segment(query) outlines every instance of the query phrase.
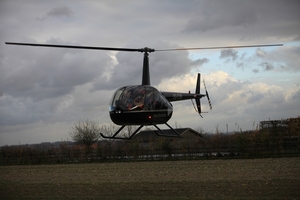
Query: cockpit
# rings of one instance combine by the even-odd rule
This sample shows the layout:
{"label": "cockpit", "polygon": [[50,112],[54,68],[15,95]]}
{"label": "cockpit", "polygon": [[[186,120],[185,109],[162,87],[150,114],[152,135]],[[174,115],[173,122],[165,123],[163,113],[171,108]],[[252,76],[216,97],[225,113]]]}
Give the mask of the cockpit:
{"label": "cockpit", "polygon": [[110,103],[109,110],[110,112],[115,111],[116,113],[126,111],[137,110],[135,111],[142,110],[157,110],[155,111],[163,110],[167,111],[168,110],[172,110],[172,106],[168,100],[155,88],[151,86],[145,85],[137,85],[133,86],[126,86],[118,89],[113,96]]}

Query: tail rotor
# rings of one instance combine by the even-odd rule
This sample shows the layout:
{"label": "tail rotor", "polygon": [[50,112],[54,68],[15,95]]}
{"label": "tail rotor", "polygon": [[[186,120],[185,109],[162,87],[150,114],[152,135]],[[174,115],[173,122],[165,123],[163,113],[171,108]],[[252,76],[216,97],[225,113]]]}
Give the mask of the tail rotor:
{"label": "tail rotor", "polygon": [[200,90],[201,76],[199,72],[198,74],[196,86],[195,95],[196,108],[193,102],[192,100],[192,102],[195,109],[198,114],[203,118],[202,113],[209,113],[207,112],[202,112],[201,108],[201,104],[200,99],[203,97],[207,97],[210,109],[211,111],[212,109],[212,105],[210,100],[209,95],[207,91],[206,85],[204,79],[203,82],[205,90],[205,96],[204,94],[200,94]]}

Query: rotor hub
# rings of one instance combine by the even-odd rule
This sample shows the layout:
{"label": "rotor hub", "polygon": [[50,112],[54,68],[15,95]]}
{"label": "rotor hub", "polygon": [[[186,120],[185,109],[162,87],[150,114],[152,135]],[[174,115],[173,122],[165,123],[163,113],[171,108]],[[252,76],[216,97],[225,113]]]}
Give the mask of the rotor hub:
{"label": "rotor hub", "polygon": [[145,48],[141,48],[140,51],[140,52],[145,53],[150,53],[155,51],[155,49],[149,48],[147,47],[143,47]]}

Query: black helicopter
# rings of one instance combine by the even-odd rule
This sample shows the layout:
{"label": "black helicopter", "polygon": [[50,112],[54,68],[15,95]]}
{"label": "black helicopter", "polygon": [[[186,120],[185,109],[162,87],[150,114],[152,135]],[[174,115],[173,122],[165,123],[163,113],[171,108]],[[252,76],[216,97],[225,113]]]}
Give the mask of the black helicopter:
{"label": "black helicopter", "polygon": [[[140,52],[144,54],[143,64],[142,85],[137,85],[123,86],[115,91],[109,104],[109,112],[111,120],[116,124],[121,126],[111,137],[100,133],[103,138],[116,139],[130,139],[139,132],[142,127],[152,125],[157,129],[156,133],[158,136],[175,137],[181,137],[180,134],[167,123],[172,116],[173,110],[172,101],[179,101],[183,100],[194,99],[196,103],[196,110],[202,118],[202,113],[200,101],[200,98],[207,97],[210,109],[212,109],[211,102],[204,81],[203,81],[205,89],[205,94],[200,94],[200,74],[198,73],[195,93],[161,92],[154,87],[150,85],[149,60],[149,54],[156,51],[166,51],[189,50],[218,49],[238,48],[257,47],[278,46],[282,46],[283,44],[254,45],[240,46],[215,47],[195,48],[188,48],[166,49],[157,50],[147,47],[138,49],[130,48],[93,47],[89,46],[56,45],[48,44],[22,43],[6,42],[7,45],[17,45],[34,46],[47,47],[66,48],[81,49],[98,50],[119,51]],[[129,137],[119,137],[118,135],[127,125],[140,125]],[[159,124],[164,124],[171,129],[173,134],[167,133],[162,130],[157,126]]]}

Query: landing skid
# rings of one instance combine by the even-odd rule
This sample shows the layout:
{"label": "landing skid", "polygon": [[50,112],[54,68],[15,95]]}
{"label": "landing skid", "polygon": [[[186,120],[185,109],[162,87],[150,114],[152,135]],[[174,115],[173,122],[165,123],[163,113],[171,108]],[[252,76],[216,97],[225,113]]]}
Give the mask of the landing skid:
{"label": "landing skid", "polygon": [[[119,139],[130,140],[133,136],[137,134],[144,125],[140,125],[135,131],[136,132],[132,133],[129,137],[117,137],[118,134],[124,129],[126,125],[122,125],[112,136],[107,136],[102,133],[99,134],[104,138],[111,139]],[[168,137],[172,137],[181,138],[180,134],[169,125],[170,124],[165,123],[170,129],[174,134],[169,134],[159,128],[156,124],[151,124],[159,131],[155,131],[156,135],[159,136]]]}
{"label": "landing skid", "polygon": [[105,136],[104,134],[100,133],[100,134],[103,138],[112,139],[123,139],[127,140],[125,139],[129,140],[135,135],[137,135],[135,134],[139,132],[138,131],[145,125],[140,125],[139,128],[137,128],[135,132],[128,137],[117,137],[117,136],[126,125],[121,126],[118,130],[118,131],[115,132],[113,136]]}

